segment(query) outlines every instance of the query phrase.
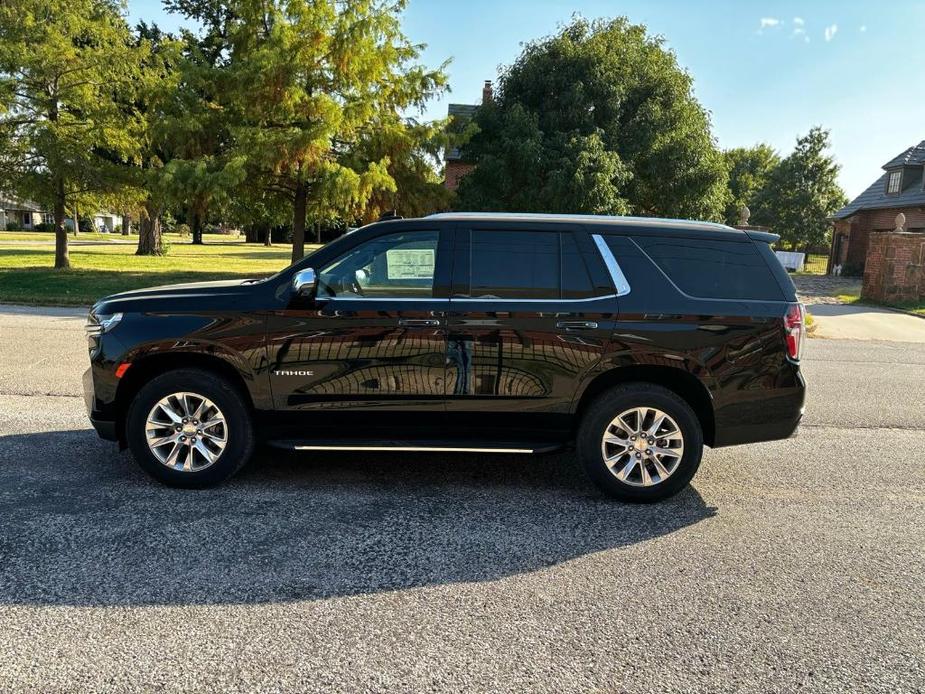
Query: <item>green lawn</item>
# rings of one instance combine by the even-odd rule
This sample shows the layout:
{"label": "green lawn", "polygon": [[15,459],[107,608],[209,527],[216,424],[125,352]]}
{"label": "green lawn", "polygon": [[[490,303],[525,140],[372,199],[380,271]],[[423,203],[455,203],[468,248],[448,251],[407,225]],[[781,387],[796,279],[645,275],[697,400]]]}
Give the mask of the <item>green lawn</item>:
{"label": "green lawn", "polygon": [[858,294],[842,294],[837,297],[841,302],[848,304],[857,304],[880,305],[890,308],[895,308],[925,316],[925,303],[919,302],[894,303],[880,304],[876,302],[866,300],[862,300]]}
{"label": "green lawn", "polygon": [[[55,232],[15,231],[0,231],[0,243],[7,241],[40,241],[54,244],[55,239]],[[91,240],[98,241],[102,240],[113,241],[133,241],[137,244],[137,235],[124,237],[120,234],[103,234],[95,232],[84,232],[75,237],[72,233],[68,235],[69,239],[82,241]]]}
{"label": "green lawn", "polygon": [[[172,240],[169,254],[161,257],[134,256],[135,246],[128,244],[74,246],[70,248],[71,270],[59,271],[53,270],[54,254],[53,242],[45,246],[4,242],[7,237],[0,234],[0,302],[57,305],[89,305],[102,296],[125,290],[165,284],[216,279],[251,278],[273,274],[289,264],[291,250],[287,244],[271,247],[234,241],[206,241],[205,245],[195,246],[187,242]],[[318,246],[306,246],[306,252],[313,250]]]}

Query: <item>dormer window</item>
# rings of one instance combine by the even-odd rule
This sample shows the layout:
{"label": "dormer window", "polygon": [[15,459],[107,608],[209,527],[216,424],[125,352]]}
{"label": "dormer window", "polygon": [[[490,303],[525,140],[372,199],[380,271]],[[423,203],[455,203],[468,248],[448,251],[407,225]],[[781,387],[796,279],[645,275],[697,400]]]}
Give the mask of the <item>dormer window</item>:
{"label": "dormer window", "polygon": [[900,171],[892,171],[889,175],[887,190],[887,194],[898,194],[900,191],[902,172]]}

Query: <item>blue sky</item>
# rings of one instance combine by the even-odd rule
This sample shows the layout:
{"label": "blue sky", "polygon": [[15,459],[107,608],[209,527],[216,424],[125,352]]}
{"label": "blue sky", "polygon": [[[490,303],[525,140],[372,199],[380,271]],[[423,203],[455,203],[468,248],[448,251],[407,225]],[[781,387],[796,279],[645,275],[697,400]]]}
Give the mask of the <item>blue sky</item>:
{"label": "blue sky", "polygon": [[[650,33],[662,35],[694,79],[696,95],[711,113],[714,135],[722,148],[766,142],[786,154],[797,136],[817,124],[832,130],[833,151],[842,168],[841,183],[851,198],[877,178],[881,165],[904,149],[925,139],[925,91],[922,87],[925,56],[921,41],[925,18],[925,1],[860,2],[819,0],[796,2],[733,2],[574,0],[411,0],[404,19],[405,31],[414,41],[429,44],[422,58],[430,66],[451,58],[449,69],[452,92],[429,106],[426,117],[445,117],[447,102],[478,103],[484,79],[495,79],[499,67],[516,59],[524,42],[549,34],[576,12],[588,18],[622,15],[649,28]],[[155,20],[166,29],[176,29],[182,20],[165,14],[158,0],[128,0],[131,19]]]}

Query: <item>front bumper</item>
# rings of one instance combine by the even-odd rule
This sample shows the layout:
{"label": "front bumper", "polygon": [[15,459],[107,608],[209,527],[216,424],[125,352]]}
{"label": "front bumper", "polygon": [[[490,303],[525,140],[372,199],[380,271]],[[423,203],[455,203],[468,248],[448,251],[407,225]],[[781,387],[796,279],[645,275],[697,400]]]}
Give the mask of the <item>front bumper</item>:
{"label": "front bumper", "polygon": [[118,441],[117,425],[115,420],[102,416],[100,412],[96,409],[96,398],[93,377],[93,368],[92,366],[84,372],[82,379],[85,403],[90,421],[100,438],[107,440],[114,441]]}

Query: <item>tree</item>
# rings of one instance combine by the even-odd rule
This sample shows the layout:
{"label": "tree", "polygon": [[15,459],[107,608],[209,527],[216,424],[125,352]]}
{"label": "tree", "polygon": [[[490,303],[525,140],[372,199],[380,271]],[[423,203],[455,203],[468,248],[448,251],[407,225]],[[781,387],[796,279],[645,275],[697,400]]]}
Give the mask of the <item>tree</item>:
{"label": "tree", "polygon": [[771,173],[764,188],[757,197],[758,207],[755,222],[772,228],[790,248],[809,248],[826,244],[830,226],[828,219],[832,214],[847,203],[847,198],[837,179],[840,167],[829,153],[829,131],[814,126],[808,134],[797,139],[796,148]]}
{"label": "tree", "polygon": [[199,22],[204,27],[201,42],[215,57],[212,79],[217,86],[216,105],[228,120],[233,138],[228,157],[245,161],[249,184],[255,181],[286,201],[291,209],[294,261],[303,256],[307,216],[316,223],[342,217],[362,209],[375,191],[395,189],[395,182],[388,172],[388,157],[352,169],[350,151],[368,129],[387,119],[387,115],[423,105],[424,101],[444,87],[446,79],[442,69],[428,70],[415,63],[423,46],[411,44],[399,29],[404,0],[232,0],[217,5],[213,0],[169,0],[167,6]]}
{"label": "tree", "polygon": [[370,195],[354,216],[366,223],[374,221],[390,210],[407,217],[419,217],[449,208],[452,194],[443,184],[435,165],[448,143],[446,122],[422,123],[412,118],[402,118],[396,113],[386,113],[379,121],[363,130],[363,135],[344,158],[344,163],[354,170],[363,170],[374,162],[386,161],[386,174],[394,181],[394,185],[386,185],[373,189]]}
{"label": "tree", "polygon": [[723,154],[728,171],[728,183],[729,193],[725,209],[725,223],[732,225],[738,224],[742,208],[748,206],[756,220],[762,215],[757,208],[759,195],[764,189],[770,176],[780,162],[780,157],[773,148],[766,144],[759,144],[752,147],[743,147],[726,150]]}
{"label": "tree", "polygon": [[631,24],[624,18],[590,22],[579,17],[553,36],[528,44],[518,59],[502,73],[494,101],[477,109],[475,122],[479,130],[465,147],[466,157],[477,166],[460,184],[460,208],[654,215],[721,219],[725,195],[725,165],[711,135],[709,117],[692,94],[692,81],[660,39],[648,36],[644,26]]}
{"label": "tree", "polygon": [[123,106],[132,100],[124,96],[134,89],[148,47],[135,42],[115,0],[18,0],[12,3],[0,3],[0,133],[0,143],[4,143],[3,164],[14,188],[18,193],[52,205],[56,232],[55,268],[66,268],[70,265],[64,219],[69,202],[89,193],[109,191],[113,180],[113,158],[126,162],[137,156],[141,126],[137,113]]}

